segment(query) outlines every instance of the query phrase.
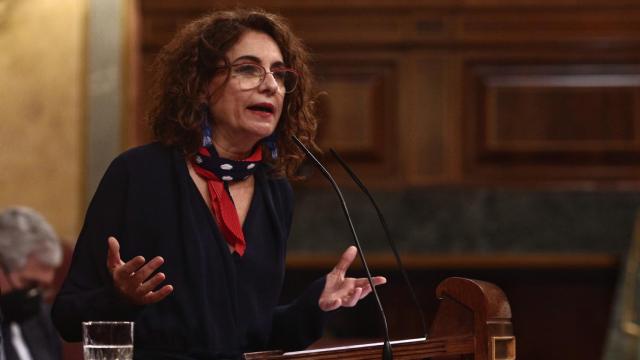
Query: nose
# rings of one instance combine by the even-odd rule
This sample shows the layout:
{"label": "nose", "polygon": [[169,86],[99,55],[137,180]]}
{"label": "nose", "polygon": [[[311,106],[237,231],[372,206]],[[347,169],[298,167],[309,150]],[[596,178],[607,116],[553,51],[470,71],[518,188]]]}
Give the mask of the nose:
{"label": "nose", "polygon": [[271,93],[274,93],[278,91],[279,87],[279,86],[272,72],[267,72],[263,81],[260,86],[260,87],[262,91],[267,91]]}

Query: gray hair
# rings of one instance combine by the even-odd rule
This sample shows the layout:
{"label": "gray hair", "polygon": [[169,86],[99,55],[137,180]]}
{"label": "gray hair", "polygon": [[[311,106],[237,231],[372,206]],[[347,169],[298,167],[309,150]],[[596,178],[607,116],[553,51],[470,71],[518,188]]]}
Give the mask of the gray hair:
{"label": "gray hair", "polygon": [[59,266],[62,261],[62,251],[59,239],[53,228],[44,218],[44,217],[34,210],[26,207],[11,207],[0,213],[0,262],[10,271],[14,271],[19,269],[25,265],[28,258],[32,254],[43,264],[55,267]]}

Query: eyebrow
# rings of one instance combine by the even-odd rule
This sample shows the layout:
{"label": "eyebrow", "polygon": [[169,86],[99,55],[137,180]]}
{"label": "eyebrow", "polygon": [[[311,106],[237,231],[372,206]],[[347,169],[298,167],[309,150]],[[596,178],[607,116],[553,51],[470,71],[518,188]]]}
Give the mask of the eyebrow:
{"label": "eyebrow", "polygon": [[[261,63],[261,59],[255,56],[251,55],[244,55],[235,59],[232,63],[233,64],[239,61],[240,60],[246,60],[260,64]],[[270,63],[270,68],[276,66],[285,66],[285,63],[282,61],[277,61],[271,64]]]}

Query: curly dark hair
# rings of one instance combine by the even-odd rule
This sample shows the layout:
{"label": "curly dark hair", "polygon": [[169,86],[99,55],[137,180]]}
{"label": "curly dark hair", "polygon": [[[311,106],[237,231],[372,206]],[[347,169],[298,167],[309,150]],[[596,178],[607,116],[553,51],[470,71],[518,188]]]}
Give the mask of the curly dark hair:
{"label": "curly dark hair", "polygon": [[317,150],[314,140],[318,121],[314,114],[311,92],[313,81],[309,66],[309,54],[300,40],[293,34],[283,18],[260,9],[237,9],[212,12],[190,23],[180,30],[169,43],[162,48],[152,66],[153,80],[150,94],[151,102],[147,116],[156,139],[164,144],[177,147],[188,157],[194,155],[201,143],[202,131],[201,97],[215,74],[221,61],[228,65],[225,55],[246,31],[262,32],[273,38],[282,53],[285,64],[299,72],[299,80],[295,91],[285,95],[282,114],[277,127],[277,138],[278,158],[272,159],[269,151],[264,151],[266,161],[271,164],[274,175],[295,178],[296,171],[305,156],[290,139],[294,134],[306,145]]}

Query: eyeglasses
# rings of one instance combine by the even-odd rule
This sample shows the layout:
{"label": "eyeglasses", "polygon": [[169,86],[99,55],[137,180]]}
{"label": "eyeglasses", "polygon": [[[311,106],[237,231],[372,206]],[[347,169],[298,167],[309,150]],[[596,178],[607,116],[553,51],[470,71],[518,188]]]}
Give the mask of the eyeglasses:
{"label": "eyeglasses", "polygon": [[222,68],[229,68],[231,76],[239,81],[239,85],[242,90],[250,90],[256,88],[262,84],[268,74],[271,74],[274,78],[278,86],[278,90],[287,93],[291,93],[296,89],[299,77],[297,72],[295,70],[288,68],[277,68],[271,71],[267,71],[263,66],[251,63],[242,63],[221,67]]}

